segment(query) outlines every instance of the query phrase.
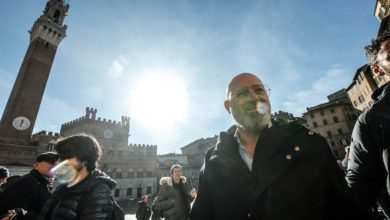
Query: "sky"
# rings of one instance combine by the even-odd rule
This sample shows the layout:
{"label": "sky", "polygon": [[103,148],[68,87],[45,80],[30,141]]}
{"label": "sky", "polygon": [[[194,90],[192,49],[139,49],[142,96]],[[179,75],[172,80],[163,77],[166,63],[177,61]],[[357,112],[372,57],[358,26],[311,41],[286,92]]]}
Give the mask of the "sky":
{"label": "sky", "polygon": [[[97,108],[97,117],[119,121],[124,116],[130,116],[130,132],[129,143],[157,145],[159,154],[180,153],[180,148],[198,139],[212,137],[229,128],[234,122],[223,106],[227,83],[237,74],[243,72],[256,73],[271,89],[270,98],[273,112],[286,111],[301,117],[307,108],[326,102],[327,95],[349,86],[357,68],[365,64],[364,48],[377,34],[379,23],[374,14],[375,0],[331,0],[325,1],[303,0],[113,0],[71,0],[69,11],[64,23],[68,26],[67,35],[59,46],[51,71],[33,133],[43,130],[59,132],[62,124],[85,115],[85,107]],[[46,0],[0,0],[0,115],[3,112],[21,64],[29,44],[29,31],[37,18],[42,14]]]}

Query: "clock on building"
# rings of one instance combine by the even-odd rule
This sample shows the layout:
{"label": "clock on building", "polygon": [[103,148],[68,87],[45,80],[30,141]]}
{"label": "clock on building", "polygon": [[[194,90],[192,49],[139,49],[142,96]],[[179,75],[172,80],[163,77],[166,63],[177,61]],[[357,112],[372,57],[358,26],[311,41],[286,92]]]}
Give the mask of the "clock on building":
{"label": "clock on building", "polygon": [[108,130],[105,130],[103,134],[105,138],[109,139],[113,137],[113,132],[111,130],[107,129]]}
{"label": "clock on building", "polygon": [[21,131],[22,130],[24,130],[30,127],[31,123],[29,119],[25,117],[21,116],[19,116],[14,119],[12,124],[14,128]]}

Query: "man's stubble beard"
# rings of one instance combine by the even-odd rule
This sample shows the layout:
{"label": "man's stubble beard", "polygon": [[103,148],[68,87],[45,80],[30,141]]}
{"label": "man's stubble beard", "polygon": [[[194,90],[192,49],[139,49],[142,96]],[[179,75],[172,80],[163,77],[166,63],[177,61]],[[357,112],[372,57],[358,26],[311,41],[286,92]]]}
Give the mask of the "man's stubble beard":
{"label": "man's stubble beard", "polygon": [[269,123],[271,118],[270,113],[266,112],[268,113],[261,114],[256,112],[256,116],[252,116],[248,115],[244,116],[244,118],[241,124],[241,127],[245,130],[258,133],[259,132],[268,126]]}

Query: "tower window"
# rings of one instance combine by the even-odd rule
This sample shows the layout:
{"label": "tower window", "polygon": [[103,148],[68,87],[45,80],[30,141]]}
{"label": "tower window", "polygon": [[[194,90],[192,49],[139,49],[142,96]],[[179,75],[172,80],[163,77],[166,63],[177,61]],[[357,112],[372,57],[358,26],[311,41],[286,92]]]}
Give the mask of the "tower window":
{"label": "tower window", "polygon": [[60,11],[58,10],[56,10],[54,14],[54,21],[57,22],[58,22],[60,14]]}

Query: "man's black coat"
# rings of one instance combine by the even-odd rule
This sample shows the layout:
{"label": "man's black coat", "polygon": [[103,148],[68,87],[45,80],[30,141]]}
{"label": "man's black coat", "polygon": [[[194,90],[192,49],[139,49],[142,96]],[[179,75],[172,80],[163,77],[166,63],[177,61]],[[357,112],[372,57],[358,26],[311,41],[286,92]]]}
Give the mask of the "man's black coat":
{"label": "man's black coat", "polygon": [[224,220],[263,219],[284,220],[326,219],[330,220],[341,219],[356,219],[357,210],[352,203],[343,172],[336,162],[324,138],[301,126],[293,124],[285,125],[274,125],[270,128],[263,130],[258,139],[253,160],[252,172],[250,172],[239,153],[237,142],[234,137],[235,127],[221,133],[217,145],[206,152],[205,161],[200,174],[199,190],[190,215],[190,220],[209,220],[213,219]]}
{"label": "man's black coat", "polygon": [[40,174],[37,170],[33,169],[27,174],[23,176],[15,182],[7,187],[4,191],[0,196],[0,216],[4,215],[8,210],[17,208],[21,208],[29,212],[28,216],[35,216],[30,218],[35,218],[46,202],[51,194],[51,190],[49,186],[49,181]]}

